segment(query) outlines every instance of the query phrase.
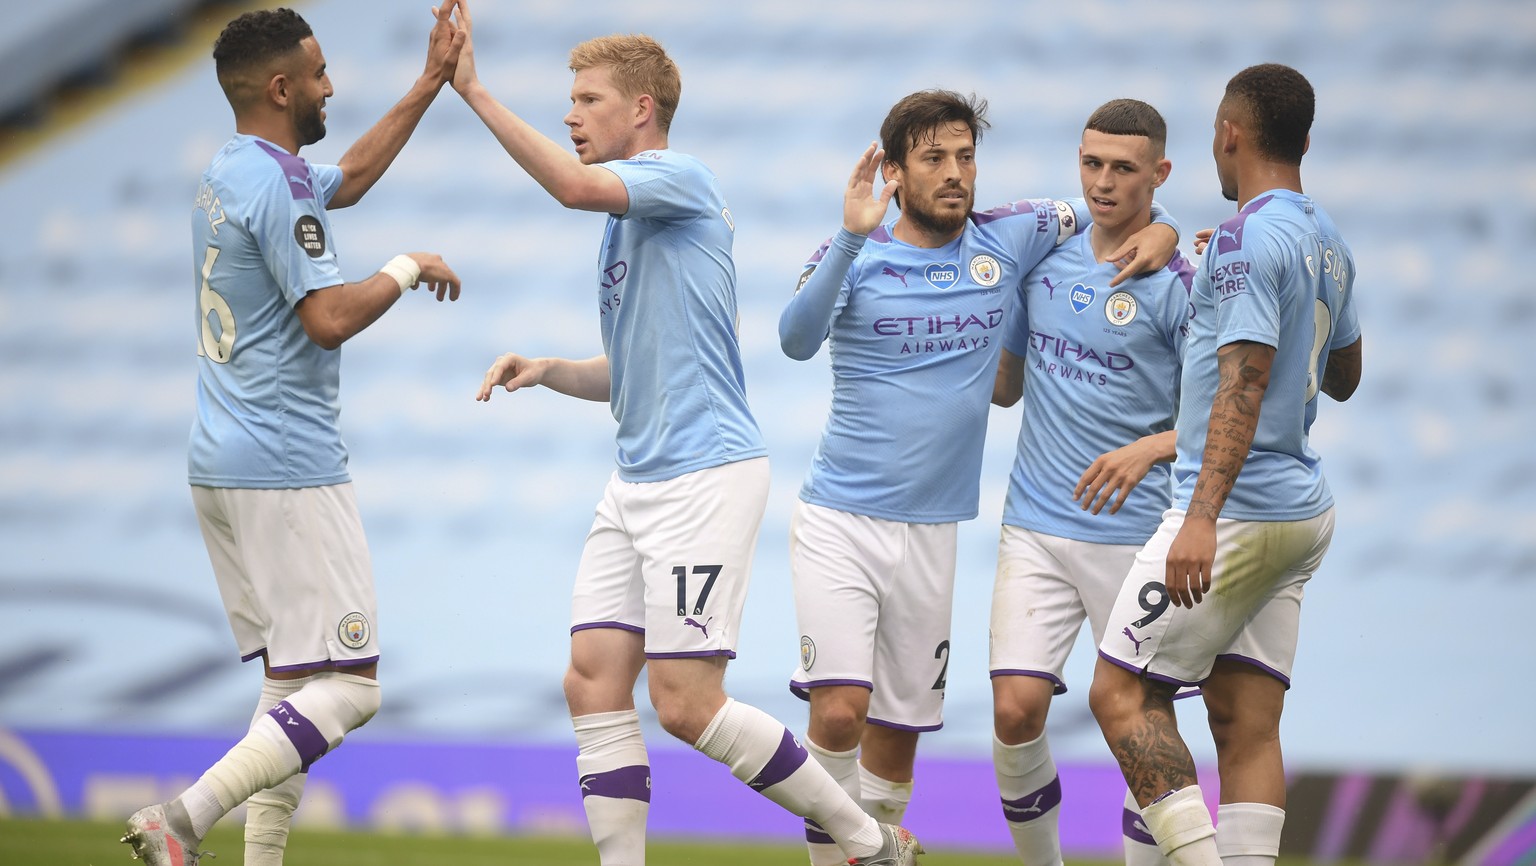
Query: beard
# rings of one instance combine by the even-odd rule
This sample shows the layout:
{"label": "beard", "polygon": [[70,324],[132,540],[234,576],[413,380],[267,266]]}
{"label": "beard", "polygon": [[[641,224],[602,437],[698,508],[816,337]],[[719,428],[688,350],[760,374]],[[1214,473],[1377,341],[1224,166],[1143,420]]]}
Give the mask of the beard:
{"label": "beard", "polygon": [[[921,231],[931,235],[949,235],[961,230],[974,207],[974,189],[967,196],[964,208],[958,211],[941,211],[936,208],[929,207],[926,201],[910,201],[901,203],[902,215]],[[936,194],[946,190],[940,189]]]}
{"label": "beard", "polygon": [[313,104],[295,117],[295,124],[301,146],[306,146],[317,142],[323,139],[326,133],[325,123],[318,104]]}

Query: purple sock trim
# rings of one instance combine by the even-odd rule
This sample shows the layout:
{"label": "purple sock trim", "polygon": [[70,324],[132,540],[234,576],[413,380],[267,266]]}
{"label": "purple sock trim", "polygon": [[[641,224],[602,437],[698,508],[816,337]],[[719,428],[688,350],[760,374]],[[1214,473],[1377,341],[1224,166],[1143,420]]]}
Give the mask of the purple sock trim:
{"label": "purple sock trim", "polygon": [[595,773],[582,776],[579,781],[583,797],[594,796],[616,799],[633,799],[648,803],[651,799],[651,777],[649,765],[634,765],[600,773]]}
{"label": "purple sock trim", "polygon": [[805,819],[805,838],[808,843],[819,844],[835,844],[835,840],[822,829],[819,824],[809,819]]}
{"label": "purple sock trim", "polygon": [[1124,808],[1122,816],[1122,831],[1125,838],[1137,843],[1152,845],[1157,845],[1155,838],[1151,835],[1139,813],[1128,808]]}
{"label": "purple sock trim", "polygon": [[747,784],[754,790],[760,792],[785,780],[798,769],[808,758],[808,753],[788,729],[785,729],[780,743],[776,751],[767,763]]}
{"label": "purple sock trim", "polygon": [[301,772],[307,772],[311,765],[328,751],[329,746],[327,740],[312,722],[297,712],[288,701],[283,700],[271,709],[267,713],[279,726],[296,750],[301,760]]}
{"label": "purple sock trim", "polygon": [[1059,775],[1041,789],[1014,800],[1002,799],[1002,806],[1005,817],[1009,822],[1022,823],[1040,817],[1061,803],[1061,788]]}

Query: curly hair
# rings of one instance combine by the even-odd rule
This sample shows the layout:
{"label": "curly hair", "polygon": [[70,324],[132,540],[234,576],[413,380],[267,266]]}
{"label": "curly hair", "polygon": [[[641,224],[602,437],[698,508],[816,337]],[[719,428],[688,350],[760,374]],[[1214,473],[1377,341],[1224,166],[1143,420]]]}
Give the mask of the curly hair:
{"label": "curly hair", "polygon": [[1222,103],[1252,125],[1256,147],[1260,155],[1281,163],[1299,166],[1306,149],[1308,136],[1315,114],[1315,94],[1308,80],[1297,70],[1281,64],[1267,63],[1249,67],[1239,72],[1228,82]]}
{"label": "curly hair", "polygon": [[253,94],[243,92],[247,83],[243,78],[243,74],[296,50],[304,39],[313,35],[311,28],[299,14],[287,8],[247,12],[237,17],[226,26],[214,44],[213,55],[217,77],[232,105],[239,105],[249,100]]}

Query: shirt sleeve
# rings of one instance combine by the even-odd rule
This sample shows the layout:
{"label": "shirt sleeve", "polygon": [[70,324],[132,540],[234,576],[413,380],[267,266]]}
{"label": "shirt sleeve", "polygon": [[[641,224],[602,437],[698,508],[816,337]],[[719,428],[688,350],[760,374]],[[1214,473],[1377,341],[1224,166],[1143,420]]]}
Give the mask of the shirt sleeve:
{"label": "shirt sleeve", "polygon": [[[1240,248],[1218,253],[1214,261],[1212,288],[1216,303],[1216,344],[1218,348],[1238,341],[1249,341],[1279,348],[1280,288],[1284,280],[1281,256],[1271,249],[1272,242],[1256,220],[1250,217],[1246,223],[1244,243]],[[1213,252],[1208,246],[1207,256]]]}
{"label": "shirt sleeve", "polygon": [[323,204],[328,205],[338,190],[344,179],[342,171],[339,166],[331,165],[312,165],[320,197]]}
{"label": "shirt sleeve", "polygon": [[[282,168],[273,162],[273,170],[262,174],[260,189],[256,190],[250,215],[250,229],[270,274],[281,290],[289,306],[294,306],[311,291],[345,283],[341,276],[323,205],[307,185],[290,182]],[[338,187],[340,171],[329,175]]]}
{"label": "shirt sleeve", "polygon": [[848,293],[848,278],[852,264],[867,240],[867,236],[858,235],[840,227],[837,234],[820,248],[806,265],[796,292],[781,315],[779,326],[781,346],[786,355],[797,360],[806,360],[814,356],[828,336],[833,318],[846,301]]}
{"label": "shirt sleeve", "polygon": [[1354,278],[1354,261],[1350,259],[1348,277],[1340,308],[1335,317],[1332,339],[1329,344],[1330,350],[1344,348],[1356,342],[1362,336],[1353,300],[1355,293],[1353,288]]}
{"label": "shirt sleeve", "polygon": [[662,152],[649,151],[630,159],[601,163],[602,167],[616,174],[625,185],[629,199],[629,208],[620,218],[680,222],[696,219],[715,198],[711,195],[715,180],[702,166],[667,158]]}

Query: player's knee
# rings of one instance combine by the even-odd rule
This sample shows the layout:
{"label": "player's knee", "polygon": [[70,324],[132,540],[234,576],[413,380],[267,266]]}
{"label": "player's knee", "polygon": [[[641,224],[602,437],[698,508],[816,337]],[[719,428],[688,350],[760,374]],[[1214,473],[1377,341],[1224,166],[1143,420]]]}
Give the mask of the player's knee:
{"label": "player's knee", "polygon": [[659,693],[653,690],[652,695],[653,706],[657,714],[658,724],[669,734],[689,744],[695,744],[703,734],[713,717],[713,713],[708,711],[704,705],[675,693]]}
{"label": "player's knee", "polygon": [[843,751],[857,747],[863,733],[865,722],[865,712],[860,708],[849,703],[840,701],[814,701],[811,714],[811,728],[816,732],[815,740],[824,747],[839,751]]}
{"label": "player's knee", "polygon": [[994,729],[999,740],[1010,745],[1033,741],[1043,734],[1049,705],[1037,705],[1027,700],[1008,697],[999,697],[994,703]]}
{"label": "player's knee", "polygon": [[1141,703],[1143,690],[1141,680],[1133,674],[1112,665],[1101,663],[1096,671],[1089,693],[1090,710],[1103,729],[1115,724],[1134,713]]}

